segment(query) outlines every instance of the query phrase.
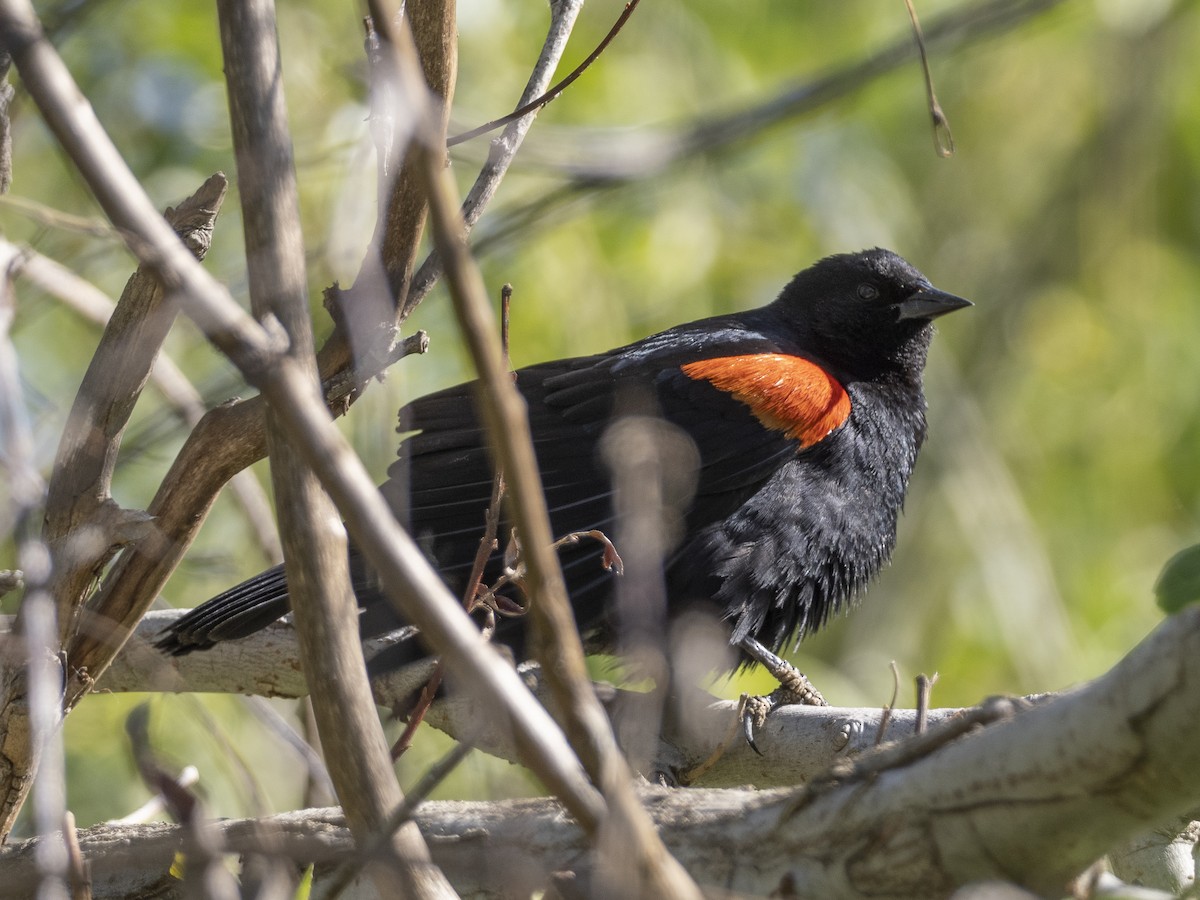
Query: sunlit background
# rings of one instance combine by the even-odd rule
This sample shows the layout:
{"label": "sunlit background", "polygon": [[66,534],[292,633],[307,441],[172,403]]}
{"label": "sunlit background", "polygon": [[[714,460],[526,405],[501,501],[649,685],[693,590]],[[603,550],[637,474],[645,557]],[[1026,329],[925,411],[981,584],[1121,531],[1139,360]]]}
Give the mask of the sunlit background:
{"label": "sunlit background", "polygon": [[[894,659],[910,704],[912,675],[938,672],[935,705],[967,705],[987,695],[1063,689],[1107,670],[1160,620],[1150,588],[1165,559],[1200,536],[1200,79],[1195,78],[1200,6],[1163,0],[1075,0],[973,41],[932,44],[931,71],[958,148],[949,160],[935,154],[917,58],[810,111],[627,183],[562,192],[572,169],[616,161],[636,167],[643,142],[697,119],[750,107],[794,86],[841,69],[912,35],[903,2],[644,2],[601,60],[543,114],[477,236],[489,285],[514,284],[512,353],[517,365],[607,349],[682,321],[766,303],[795,271],[828,253],[884,245],[909,258],[937,284],[978,304],[941,326],[928,369],[931,433],[912,485],[894,563],[854,611],[802,645],[796,660],[835,705],[882,705],[892,696]],[[42,5],[56,41],[109,131],[160,206],[180,200],[217,169],[234,174],[214,9],[207,5],[106,0]],[[359,7],[302,0],[280,5],[283,53],[304,209],[314,314],[321,335],[331,327],[319,301],[322,287],[352,280],[372,227],[375,158],[367,131]],[[217,815],[258,813],[246,779],[258,780],[268,809],[299,806],[304,783],[301,761],[232,698],[153,697],[151,736],[168,760],[201,768],[200,789]],[[15,110],[14,202],[0,201],[4,235],[64,263],[116,297],[133,264],[116,240],[67,227],[50,209],[98,220],[100,213],[20,92]],[[512,109],[546,30],[544,1],[460,0],[460,71],[451,130],[468,128]],[[48,465],[98,332],[58,302],[21,284],[15,334],[40,457]],[[66,722],[70,805],[83,825],[124,814],[147,799],[130,759],[122,722],[139,697],[91,697]],[[431,333],[431,353],[401,362],[341,423],[379,478],[395,453],[394,412],[404,399],[469,376],[445,296],[438,288],[409,323]],[[265,566],[234,503],[223,497],[163,596],[169,604],[190,607]],[[122,506],[145,507],[186,434],[150,389],[136,412],[114,488]],[[235,371],[181,320],[166,348],[212,402],[250,393]],[[439,795],[493,797],[536,790],[516,768],[475,753]],[[207,267],[246,300],[237,196],[227,199]],[[580,62],[623,9],[617,0],[591,0],[583,10],[562,70]],[[426,733],[400,767],[408,785],[449,742]],[[486,139],[455,149],[454,169],[466,186],[486,153]],[[926,27],[971,3],[927,0],[916,5]],[[727,695],[771,686],[752,677],[715,686]],[[296,703],[275,706],[294,721]]]}

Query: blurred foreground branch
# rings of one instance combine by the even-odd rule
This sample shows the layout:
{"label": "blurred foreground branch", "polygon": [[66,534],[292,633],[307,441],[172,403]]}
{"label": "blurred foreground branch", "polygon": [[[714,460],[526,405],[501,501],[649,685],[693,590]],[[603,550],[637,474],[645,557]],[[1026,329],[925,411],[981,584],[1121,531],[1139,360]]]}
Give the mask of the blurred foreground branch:
{"label": "blurred foreground branch", "polygon": [[[266,438],[292,608],[300,642],[302,663],[328,771],[346,818],[360,845],[367,847],[403,797],[389,759],[386,741],[373,707],[358,635],[356,599],[350,586],[345,529],[329,526],[338,513],[296,440],[296,430],[278,410],[278,403],[292,401],[275,396],[266,413]],[[293,151],[283,90],[281,57],[273,0],[218,0],[217,7],[242,210],[251,307],[259,321],[277,320],[288,336],[287,354],[298,370],[296,390],[307,389],[318,404],[320,391],[308,305],[306,264]],[[392,831],[369,870],[380,894],[435,900],[455,897],[441,873],[431,866],[427,846],[410,823]],[[414,4],[418,9],[440,5]],[[453,11],[453,3],[439,4]]]}

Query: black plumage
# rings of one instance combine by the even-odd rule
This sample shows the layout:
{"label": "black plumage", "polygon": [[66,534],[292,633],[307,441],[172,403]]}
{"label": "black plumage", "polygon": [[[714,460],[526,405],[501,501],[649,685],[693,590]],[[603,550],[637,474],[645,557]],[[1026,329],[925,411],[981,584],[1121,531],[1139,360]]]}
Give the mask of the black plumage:
{"label": "black plumage", "polygon": [[[890,556],[909,477],[926,432],[922,375],[935,317],[970,304],[933,288],[925,277],[893,252],[879,249],[830,257],[801,272],[765,308],[688,323],[604,354],[544,363],[518,370],[515,380],[528,405],[534,444],[556,535],[599,529],[611,534],[614,517],[610,474],[597,448],[624,397],[635,396],[689,436],[696,450],[695,492],[682,514],[681,538],[666,562],[665,579],[670,614],[705,605],[721,614],[735,645],[751,637],[774,650],[820,626],[859,592]],[[407,433],[381,492],[453,590],[460,596],[482,533],[494,473],[468,385],[459,385],[415,400],[400,411],[400,431]],[[184,616],[166,631],[157,646],[178,655],[255,632],[287,611],[286,578],[279,566],[229,590]],[[583,541],[559,553],[579,627],[594,648],[612,646],[613,574],[603,571],[601,545]],[[351,566],[366,633],[377,633],[398,623],[353,547]],[[522,650],[523,621],[504,619],[496,637]],[[425,652],[413,645],[381,662],[385,668]],[[487,580],[499,574],[500,553],[490,562]]]}

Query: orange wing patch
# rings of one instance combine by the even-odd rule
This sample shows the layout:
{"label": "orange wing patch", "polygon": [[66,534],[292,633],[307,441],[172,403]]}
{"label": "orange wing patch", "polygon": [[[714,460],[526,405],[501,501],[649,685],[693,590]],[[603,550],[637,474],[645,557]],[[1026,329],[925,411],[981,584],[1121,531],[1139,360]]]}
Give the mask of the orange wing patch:
{"label": "orange wing patch", "polygon": [[765,427],[782,431],[806,448],[816,444],[844,422],[850,414],[851,402],[848,394],[840,383],[816,364],[803,358],[779,354],[756,354],[702,360],[682,365],[682,371],[692,379],[707,381],[746,405]]}

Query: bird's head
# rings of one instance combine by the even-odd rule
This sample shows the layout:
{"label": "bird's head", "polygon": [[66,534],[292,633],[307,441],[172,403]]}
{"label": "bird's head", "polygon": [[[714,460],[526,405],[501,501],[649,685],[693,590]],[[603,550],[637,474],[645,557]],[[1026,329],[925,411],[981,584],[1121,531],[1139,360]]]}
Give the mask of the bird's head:
{"label": "bird's head", "polygon": [[773,304],[797,334],[800,350],[813,354],[851,378],[870,378],[882,370],[899,369],[919,375],[923,367],[932,331],[931,321],[942,315],[972,305],[970,301],[934,288],[923,274],[891,250],[875,249],[827,257],[795,276]]}

